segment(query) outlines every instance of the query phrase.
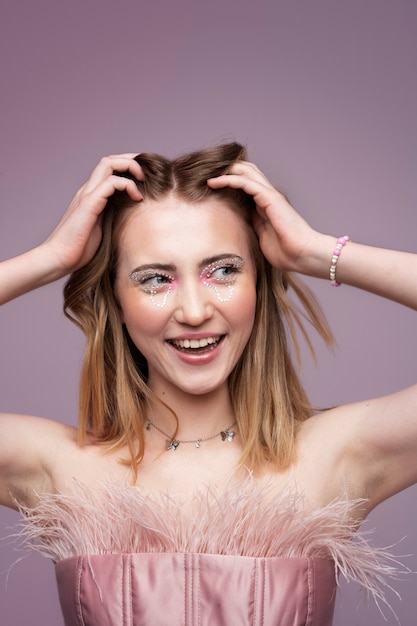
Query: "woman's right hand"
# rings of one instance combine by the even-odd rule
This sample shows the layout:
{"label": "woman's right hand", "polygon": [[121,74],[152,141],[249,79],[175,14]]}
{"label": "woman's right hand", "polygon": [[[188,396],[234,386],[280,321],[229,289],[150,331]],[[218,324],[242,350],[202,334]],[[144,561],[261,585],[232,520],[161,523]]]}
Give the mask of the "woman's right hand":
{"label": "woman's right hand", "polygon": [[58,225],[43,244],[49,255],[53,266],[52,270],[58,279],[88,263],[94,255],[101,241],[101,215],[109,197],[116,191],[126,191],[133,201],[139,202],[143,199],[134,181],[128,178],[123,177],[123,172],[128,172],[137,179],[143,180],[143,173],[141,167],[134,159],[135,153],[126,153],[102,158],[85,184],[79,189]]}
{"label": "woman's right hand", "polygon": [[60,222],[44,243],[18,256],[0,263],[0,305],[5,303],[25,293],[61,278],[86,264],[94,255],[101,241],[101,215],[109,197],[116,191],[126,191],[134,203],[141,201],[142,197],[134,181],[122,175],[127,171],[137,179],[143,180],[144,176],[141,167],[134,159],[134,153],[104,157],[93,171],[89,179],[76,194]]}

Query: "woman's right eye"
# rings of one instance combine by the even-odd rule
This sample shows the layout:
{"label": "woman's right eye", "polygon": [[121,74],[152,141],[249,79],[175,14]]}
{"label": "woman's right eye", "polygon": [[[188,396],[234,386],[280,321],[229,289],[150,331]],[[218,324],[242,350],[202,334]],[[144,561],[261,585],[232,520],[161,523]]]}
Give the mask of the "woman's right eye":
{"label": "woman's right eye", "polygon": [[137,284],[143,288],[147,292],[154,292],[162,290],[168,285],[172,283],[174,277],[168,274],[161,273],[150,270],[144,270],[142,271],[135,271],[130,274],[130,278]]}
{"label": "woman's right eye", "polygon": [[155,286],[164,284],[168,282],[170,282],[170,278],[164,275],[154,275],[156,276],[149,277],[142,280],[141,283],[143,285],[150,285]]}

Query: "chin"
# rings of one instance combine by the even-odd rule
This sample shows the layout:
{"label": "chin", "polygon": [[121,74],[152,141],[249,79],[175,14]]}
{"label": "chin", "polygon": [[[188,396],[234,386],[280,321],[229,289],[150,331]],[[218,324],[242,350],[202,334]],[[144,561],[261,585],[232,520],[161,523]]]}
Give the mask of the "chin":
{"label": "chin", "polygon": [[190,380],[188,384],[178,385],[177,384],[177,388],[183,392],[192,396],[200,396],[210,394],[219,391],[227,382],[227,378],[226,380],[216,381],[211,382],[211,383],[206,380],[192,384]]}

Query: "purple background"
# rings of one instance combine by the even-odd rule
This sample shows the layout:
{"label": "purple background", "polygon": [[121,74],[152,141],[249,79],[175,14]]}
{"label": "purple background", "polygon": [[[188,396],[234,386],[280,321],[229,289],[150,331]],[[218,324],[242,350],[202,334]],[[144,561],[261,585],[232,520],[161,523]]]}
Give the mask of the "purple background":
{"label": "purple background", "polygon": [[[198,1],[124,0],[118,2],[78,0],[11,0],[2,2],[0,21],[1,71],[1,185],[0,254],[3,259],[38,243],[49,233],[77,189],[101,155],[122,151],[158,151],[168,156],[230,138],[247,143],[251,159],[288,192],[294,204],[315,227],[336,235],[348,233],[357,241],[415,251],[416,213],[417,7],[415,0],[264,0]],[[334,356],[319,348],[319,370],[308,357],[302,370],[314,404],[323,406],[387,393],[414,382],[417,344],[414,313],[350,288],[332,289],[325,283],[314,283],[338,339],[339,349]],[[2,367],[0,380],[1,410],[37,414],[75,424],[77,407],[77,382],[83,342],[79,333],[61,314],[61,284],[54,284],[11,303],[0,310]],[[0,549],[0,621],[3,626],[31,625],[62,626],[51,563],[35,554],[12,567],[6,588],[6,571],[21,555],[7,546]],[[378,527],[373,539],[377,545],[388,545],[406,537],[395,549],[396,554],[417,554],[416,519],[417,506],[415,486],[380,506],[366,522],[366,528]],[[343,585],[337,600],[336,626],[371,625],[385,623],[375,606],[367,603],[354,585]],[[415,624],[416,577],[397,583],[402,600],[389,596],[402,626]],[[2,508],[0,535],[7,535],[18,515]],[[416,571],[415,556],[405,560]],[[397,623],[387,611],[387,624]]]}

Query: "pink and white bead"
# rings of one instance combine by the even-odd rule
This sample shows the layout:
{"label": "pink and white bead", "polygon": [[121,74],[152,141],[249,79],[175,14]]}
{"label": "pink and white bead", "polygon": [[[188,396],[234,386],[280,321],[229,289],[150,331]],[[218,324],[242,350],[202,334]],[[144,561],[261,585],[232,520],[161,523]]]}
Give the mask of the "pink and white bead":
{"label": "pink and white bead", "polygon": [[350,241],[350,237],[346,235],[337,239],[337,243],[332,256],[329,275],[330,277],[331,285],[337,287],[342,284],[336,280],[336,268],[339,257],[344,246]]}

